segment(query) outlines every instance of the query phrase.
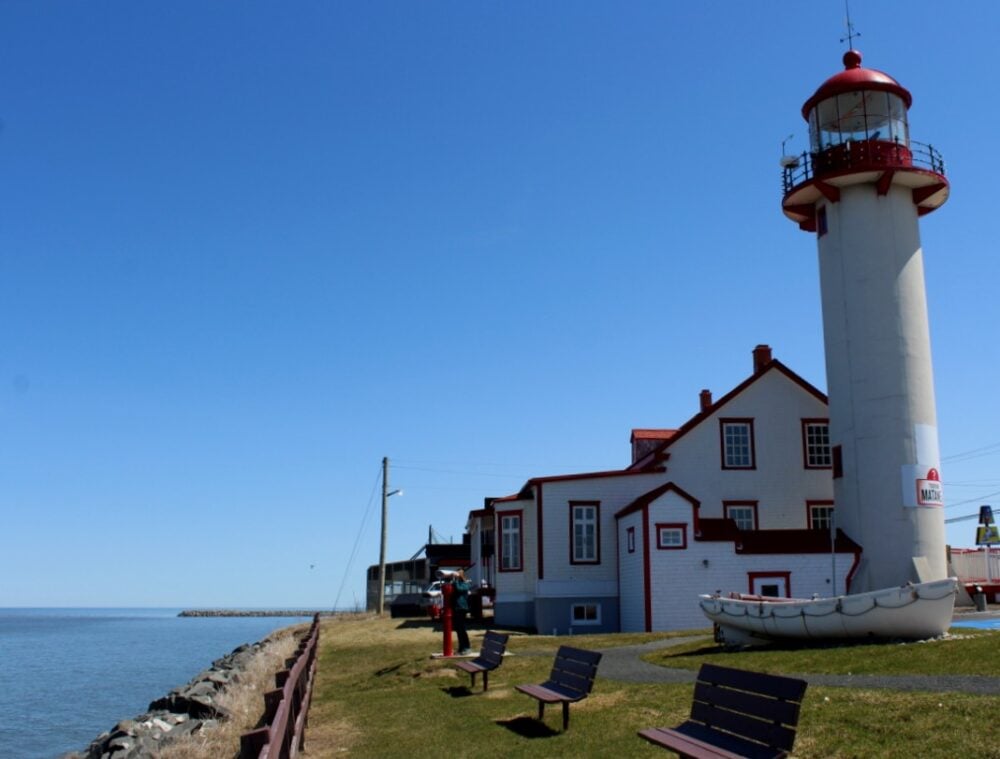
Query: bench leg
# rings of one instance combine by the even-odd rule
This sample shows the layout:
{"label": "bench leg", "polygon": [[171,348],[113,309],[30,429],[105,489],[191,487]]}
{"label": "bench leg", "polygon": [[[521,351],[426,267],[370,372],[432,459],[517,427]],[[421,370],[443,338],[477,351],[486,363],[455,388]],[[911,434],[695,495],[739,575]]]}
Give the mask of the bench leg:
{"label": "bench leg", "polygon": [[562,702],[563,718],[563,729],[565,732],[568,728],[569,720],[569,702]]}
{"label": "bench leg", "polygon": [[544,721],[544,712],[545,702],[539,700],[538,721]]}
{"label": "bench leg", "polygon": [[475,687],[476,672],[470,672],[470,676],[471,680],[470,689],[474,689]]}
{"label": "bench leg", "polygon": [[489,672],[484,670],[483,675],[483,690],[485,693],[488,689],[488,682]]}

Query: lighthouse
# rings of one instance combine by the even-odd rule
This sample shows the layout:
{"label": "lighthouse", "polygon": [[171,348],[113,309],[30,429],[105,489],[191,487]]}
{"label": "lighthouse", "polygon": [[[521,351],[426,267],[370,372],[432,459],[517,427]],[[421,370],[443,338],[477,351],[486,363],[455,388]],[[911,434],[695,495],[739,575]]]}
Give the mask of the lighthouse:
{"label": "lighthouse", "polygon": [[802,114],[809,125],[810,150],[798,157],[783,157],[783,213],[817,238],[830,421],[830,437],[836,525],[863,547],[862,557],[850,576],[850,594],[947,577],[947,571],[940,463],[923,261],[918,219],[944,204],[950,191],[940,154],[928,145],[911,140],[908,112],[913,100],[909,91],[884,72],[863,67],[861,53],[852,49],[843,56],[844,70],[827,79],[803,105]]}

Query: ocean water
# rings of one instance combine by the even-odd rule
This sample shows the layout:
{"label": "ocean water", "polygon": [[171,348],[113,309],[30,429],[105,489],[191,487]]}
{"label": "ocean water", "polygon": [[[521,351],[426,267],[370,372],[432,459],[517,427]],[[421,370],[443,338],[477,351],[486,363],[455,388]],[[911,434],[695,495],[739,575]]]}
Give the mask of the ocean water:
{"label": "ocean water", "polygon": [[276,629],[310,621],[304,618],[254,617],[179,618],[177,609],[0,609],[0,756],[9,759],[53,759],[73,750],[83,750],[95,737],[119,721],[144,712],[151,701],[186,682],[239,645],[260,640]]}

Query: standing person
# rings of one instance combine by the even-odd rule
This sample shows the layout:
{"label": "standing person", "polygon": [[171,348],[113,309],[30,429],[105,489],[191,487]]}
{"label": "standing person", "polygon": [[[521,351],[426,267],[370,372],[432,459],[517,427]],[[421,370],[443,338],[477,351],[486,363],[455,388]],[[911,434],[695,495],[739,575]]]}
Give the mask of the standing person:
{"label": "standing person", "polygon": [[471,653],[470,643],[466,623],[466,617],[469,611],[468,595],[471,587],[464,574],[464,570],[459,569],[451,579],[452,588],[451,599],[453,627],[458,637],[458,655],[467,655]]}

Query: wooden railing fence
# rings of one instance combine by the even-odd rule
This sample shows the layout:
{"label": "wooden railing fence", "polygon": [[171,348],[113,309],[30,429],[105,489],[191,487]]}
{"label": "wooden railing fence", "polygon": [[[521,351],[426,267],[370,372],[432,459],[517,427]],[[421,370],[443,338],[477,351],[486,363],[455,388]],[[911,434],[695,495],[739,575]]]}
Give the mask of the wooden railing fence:
{"label": "wooden railing fence", "polygon": [[304,734],[314,681],[319,632],[319,617],[317,613],[306,637],[301,641],[295,655],[285,661],[285,669],[275,675],[277,689],[264,693],[265,707],[264,722],[265,726],[242,735],[239,759],[294,759],[304,744]]}

